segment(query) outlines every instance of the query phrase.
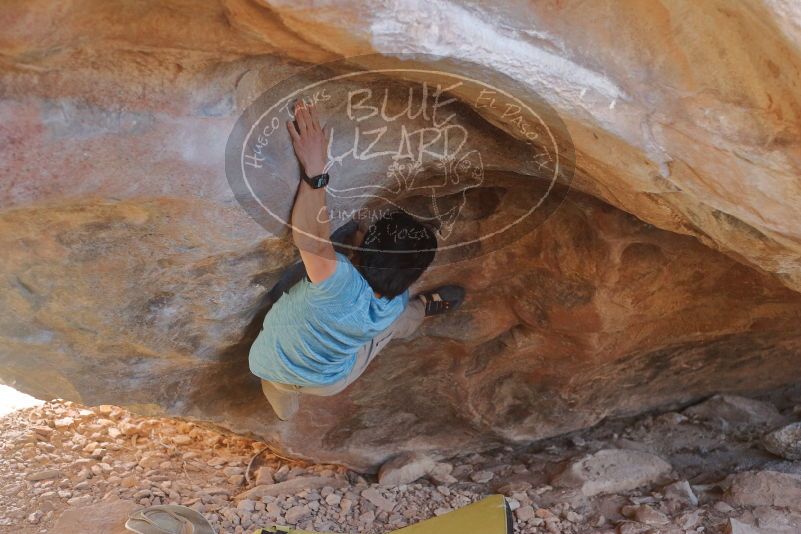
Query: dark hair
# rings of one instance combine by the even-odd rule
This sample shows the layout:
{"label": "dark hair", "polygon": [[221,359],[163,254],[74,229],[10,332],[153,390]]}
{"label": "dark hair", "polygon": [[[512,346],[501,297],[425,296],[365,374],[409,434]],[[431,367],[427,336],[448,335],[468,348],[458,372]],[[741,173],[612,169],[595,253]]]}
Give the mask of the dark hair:
{"label": "dark hair", "polygon": [[369,227],[362,242],[358,269],[374,291],[382,296],[392,298],[402,293],[418,279],[433,260],[436,252],[437,240],[433,230],[402,211],[394,211],[384,216]]}

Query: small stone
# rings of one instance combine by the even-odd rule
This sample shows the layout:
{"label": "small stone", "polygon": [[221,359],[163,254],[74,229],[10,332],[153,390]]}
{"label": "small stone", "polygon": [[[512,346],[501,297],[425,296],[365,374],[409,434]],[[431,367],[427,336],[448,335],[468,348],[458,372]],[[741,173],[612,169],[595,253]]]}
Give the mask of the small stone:
{"label": "small stone", "polygon": [[681,480],[664,487],[662,490],[666,499],[673,501],[691,505],[692,506],[697,506],[699,501],[687,480]]}
{"label": "small stone", "polygon": [[688,421],[690,419],[688,417],[682,414],[675,412],[667,412],[656,417],[655,422],[665,424],[671,426],[676,426],[683,423]]}
{"label": "small stone", "polygon": [[359,521],[362,525],[369,526],[374,522],[375,518],[375,514],[372,510],[364,513],[359,516]]}
{"label": "small stone", "polygon": [[40,511],[35,511],[27,516],[27,519],[29,523],[34,524],[38,524],[44,514]]}
{"label": "small stone", "polygon": [[507,483],[500,486],[496,489],[496,492],[504,495],[511,496],[516,493],[524,492],[532,488],[532,485],[528,482],[520,480]]}
{"label": "small stone", "polygon": [[191,444],[192,443],[192,439],[190,436],[186,435],[178,435],[172,437],[172,442],[176,445],[182,446]]}
{"label": "small stone", "polygon": [[62,477],[63,475],[62,471],[55,469],[51,469],[43,471],[37,472],[27,476],[27,480],[32,481],[39,481],[53,479]]}
{"label": "small stone", "polygon": [[138,500],[139,500],[146,497],[151,497],[152,493],[150,489],[142,489],[133,494],[133,499]]}
{"label": "small stone", "polygon": [[378,508],[386,512],[391,512],[395,507],[395,503],[385,498],[374,488],[368,488],[361,493],[362,498],[366,499]]}
{"label": "small stone", "polygon": [[438,462],[428,474],[429,479],[435,484],[441,486],[445,486],[454,484],[458,482],[458,479],[451,474],[454,469],[453,465],[445,462]]}
{"label": "small stone", "polygon": [[738,520],[734,518],[729,518],[724,531],[727,534],[762,534],[763,530]]}
{"label": "small stone", "polygon": [[801,422],[796,422],[785,426],[767,434],[763,438],[762,443],[768,451],[778,456],[791,461],[801,460]]}
{"label": "small stone", "polygon": [[227,463],[227,459],[222,457],[217,457],[210,459],[207,463],[208,466],[213,467],[217,467],[219,466]]}
{"label": "small stone", "polygon": [[571,510],[565,514],[565,519],[570,522],[576,524],[580,523],[583,521],[583,517],[577,513]]}
{"label": "small stone", "polygon": [[635,513],[636,513],[637,506],[635,505],[626,505],[622,507],[621,506],[620,513],[625,517],[631,519],[633,518]]}
{"label": "small stone", "polygon": [[245,499],[240,501],[237,505],[237,509],[242,511],[251,512],[255,511],[255,502],[251,500]]}
{"label": "small stone", "polygon": [[74,424],[74,419],[71,417],[66,417],[57,419],[53,422],[56,429],[66,429],[70,427]]}
{"label": "small stone", "polygon": [[633,516],[635,520],[641,523],[654,526],[669,524],[669,518],[663,513],[655,509],[648,505],[644,504],[636,507],[636,509]]}
{"label": "small stone", "polygon": [[651,527],[634,521],[624,521],[626,522],[619,523],[617,527],[617,534],[645,534],[652,531]]}
{"label": "small stone", "polygon": [[277,519],[282,516],[282,510],[280,506],[274,502],[270,502],[265,505],[265,510],[269,516]]}
{"label": "small stone", "polygon": [[73,497],[67,501],[67,504],[71,506],[86,506],[92,504],[93,498],[91,495],[85,495],[83,496]]}
{"label": "small stone", "polygon": [[570,440],[574,446],[580,448],[580,447],[584,447],[586,445],[586,441],[580,436],[577,435],[575,436],[570,437]]}
{"label": "small stone", "polygon": [[353,502],[351,499],[342,498],[340,502],[340,510],[341,508],[343,514],[348,514],[352,508]]}
{"label": "small stone", "polygon": [[330,506],[334,506],[340,504],[341,500],[341,498],[338,494],[334,493],[332,493],[325,497],[325,502]]}
{"label": "small stone", "polygon": [[718,501],[712,506],[715,510],[723,514],[728,514],[734,511],[736,509],[723,501]]}
{"label": "small stone", "polygon": [[696,528],[701,521],[701,515],[704,511],[700,509],[697,509],[685,512],[680,514],[674,519],[674,523],[685,531],[688,531]]}
{"label": "small stone", "polygon": [[274,469],[267,467],[260,467],[257,472],[256,476],[255,485],[270,485],[276,483],[273,477]]}
{"label": "small stone", "polygon": [[230,466],[223,469],[223,473],[228,476],[237,475],[243,474],[244,470],[242,467],[241,467]]}
{"label": "small stone", "polygon": [[157,454],[150,453],[146,453],[140,460],[137,464],[144,469],[154,469],[160,466],[164,459],[163,457]]}
{"label": "small stone", "polygon": [[417,453],[404,453],[393,458],[381,466],[378,477],[379,483],[386,486],[396,486],[405,484],[409,484],[429,474],[435,468],[435,462],[429,457],[423,454]]}
{"label": "small stone", "polygon": [[552,490],[553,488],[549,485],[545,485],[537,488],[533,490],[536,495],[541,495]]}
{"label": "small stone", "polygon": [[45,439],[49,439],[53,433],[53,429],[47,426],[39,425],[35,425],[30,428],[35,434]]}
{"label": "small stone", "polygon": [[124,435],[129,436],[133,436],[139,434],[141,431],[139,426],[129,423],[125,422],[120,424],[118,428]]}
{"label": "small stone", "polygon": [[305,505],[298,505],[292,507],[286,511],[285,518],[286,522],[290,524],[295,525],[303,519],[307,517],[311,514],[311,510]]}
{"label": "small stone", "polygon": [[274,473],[273,477],[276,482],[282,482],[287,480],[287,477],[290,471],[289,465],[284,464]]}
{"label": "small stone", "polygon": [[479,471],[475,472],[470,475],[470,479],[474,482],[483,484],[488,482],[493,479],[494,475],[491,471],[482,470],[484,471]]}
{"label": "small stone", "polygon": [[533,507],[529,505],[525,505],[527,506],[522,506],[515,511],[515,515],[518,521],[523,522],[527,522],[532,519],[536,517],[535,511]]}

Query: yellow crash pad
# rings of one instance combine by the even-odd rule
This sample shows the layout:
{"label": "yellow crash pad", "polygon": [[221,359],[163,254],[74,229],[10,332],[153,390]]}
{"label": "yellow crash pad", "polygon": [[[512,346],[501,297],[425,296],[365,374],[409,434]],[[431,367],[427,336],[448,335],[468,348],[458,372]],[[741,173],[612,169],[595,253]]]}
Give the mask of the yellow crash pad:
{"label": "yellow crash pad", "polygon": [[[473,504],[452,512],[392,532],[394,534],[512,534],[513,531],[511,513],[506,504],[503,495],[493,495]],[[276,533],[297,534],[331,534],[329,533],[317,533],[292,529],[288,527],[271,527],[257,530],[254,534],[272,534]]]}

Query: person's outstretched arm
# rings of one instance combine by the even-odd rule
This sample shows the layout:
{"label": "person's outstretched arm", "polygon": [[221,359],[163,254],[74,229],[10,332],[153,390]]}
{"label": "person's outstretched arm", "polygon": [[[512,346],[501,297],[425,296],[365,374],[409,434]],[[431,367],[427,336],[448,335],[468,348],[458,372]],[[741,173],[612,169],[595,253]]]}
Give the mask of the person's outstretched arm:
{"label": "person's outstretched arm", "polygon": [[[293,228],[293,239],[298,248],[310,280],[314,283],[320,283],[332,275],[336,268],[336,258],[334,249],[328,237],[330,231],[326,206],[326,188],[313,189],[305,180],[300,180],[299,188],[292,211],[291,221]],[[306,106],[296,102],[295,111],[297,127],[289,120],[287,125],[296,155],[306,175],[312,177],[322,174],[325,170],[327,161],[327,133],[320,126],[316,111],[313,106]]]}

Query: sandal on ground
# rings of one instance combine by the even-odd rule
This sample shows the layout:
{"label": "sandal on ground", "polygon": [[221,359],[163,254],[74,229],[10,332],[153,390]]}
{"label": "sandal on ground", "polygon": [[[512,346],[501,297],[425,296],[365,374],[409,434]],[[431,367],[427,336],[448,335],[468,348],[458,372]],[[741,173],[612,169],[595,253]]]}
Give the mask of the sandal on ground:
{"label": "sandal on ground", "polygon": [[461,304],[465,296],[465,289],[459,286],[451,285],[446,285],[433,290],[422,293],[416,296],[422,301],[425,306],[425,317],[439,315],[454,310]]}
{"label": "sandal on ground", "polygon": [[188,507],[176,505],[161,505],[147,507],[132,513],[125,524],[127,530],[140,534],[216,534],[208,521],[198,512]]}

